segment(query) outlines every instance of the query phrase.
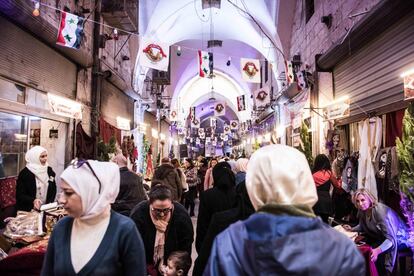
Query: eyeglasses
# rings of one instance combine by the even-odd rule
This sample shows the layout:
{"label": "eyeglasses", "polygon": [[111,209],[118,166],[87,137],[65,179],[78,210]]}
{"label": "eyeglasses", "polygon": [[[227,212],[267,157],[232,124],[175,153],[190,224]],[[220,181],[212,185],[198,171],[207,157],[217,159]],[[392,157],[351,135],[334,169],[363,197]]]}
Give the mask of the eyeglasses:
{"label": "eyeglasses", "polygon": [[70,164],[71,166],[72,164],[73,168],[77,169],[81,167],[85,164],[86,164],[94,176],[97,180],[99,184],[99,195],[101,192],[101,186],[102,186],[101,182],[88,161],[89,160],[80,159],[76,158],[72,160]]}
{"label": "eyeglasses", "polygon": [[159,215],[161,214],[165,214],[164,215],[171,211],[172,209],[172,207],[163,209],[160,209],[151,207],[151,211],[152,211]]}

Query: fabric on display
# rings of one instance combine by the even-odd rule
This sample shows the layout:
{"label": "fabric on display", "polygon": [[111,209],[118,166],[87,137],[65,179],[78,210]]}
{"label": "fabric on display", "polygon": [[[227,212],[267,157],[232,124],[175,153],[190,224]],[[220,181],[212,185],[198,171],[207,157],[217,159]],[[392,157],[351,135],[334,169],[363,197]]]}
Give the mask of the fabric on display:
{"label": "fabric on display", "polygon": [[381,118],[377,117],[365,119],[362,123],[359,124],[360,141],[361,141],[359,149],[360,156],[358,166],[358,188],[365,188],[369,190],[377,199],[378,197],[377,185],[375,177],[374,162],[381,145],[382,137],[382,122]]}
{"label": "fabric on display", "polygon": [[84,130],[81,122],[79,122],[76,127],[76,157],[80,159],[90,159],[94,158],[95,154],[95,144],[96,140],[95,138],[88,135]]}
{"label": "fabric on display", "polygon": [[122,141],[121,140],[121,130],[112,125],[107,122],[102,118],[100,118],[99,123],[99,131],[100,135],[105,143],[109,143],[111,137],[115,137],[119,145],[121,145]]}
{"label": "fabric on display", "polygon": [[83,212],[81,219],[87,219],[95,216],[101,213],[112,203],[114,203],[119,192],[120,182],[120,175],[118,166],[114,163],[110,162],[101,162],[93,160],[88,160],[89,163],[102,184],[101,191],[99,194],[99,183],[86,164],[78,168],[70,166],[62,173],[61,178],[68,183],[81,198],[82,202]]}
{"label": "fabric on display", "polygon": [[386,117],[385,145],[387,147],[391,147],[396,145],[395,141],[397,137],[402,138],[402,126],[404,114],[404,109],[396,111],[387,114]]}

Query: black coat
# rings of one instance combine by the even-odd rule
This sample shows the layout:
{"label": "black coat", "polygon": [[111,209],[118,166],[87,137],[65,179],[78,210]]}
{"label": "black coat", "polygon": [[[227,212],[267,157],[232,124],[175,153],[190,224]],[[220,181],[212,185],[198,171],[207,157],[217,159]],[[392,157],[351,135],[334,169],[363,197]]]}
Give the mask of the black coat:
{"label": "black coat", "polygon": [[151,184],[153,186],[156,184],[163,184],[169,187],[172,193],[172,197],[173,201],[180,201],[182,194],[182,187],[181,180],[177,171],[171,164],[163,164],[156,168],[152,179]]}
{"label": "black coat", "polygon": [[[36,178],[34,174],[26,167],[22,170],[21,170],[18,176],[16,190],[16,209],[23,211],[31,211],[33,208],[33,202],[36,198]],[[50,203],[55,201],[56,194],[56,190],[55,173],[51,167],[48,167],[49,183],[47,192],[46,201],[45,203]],[[50,181],[50,177],[53,177],[53,181]]]}
{"label": "black coat", "polygon": [[233,208],[235,203],[236,195],[235,188],[233,187],[228,190],[222,190],[215,186],[212,188],[205,191],[200,194],[200,201],[198,217],[197,222],[197,227],[196,244],[195,244],[197,252],[200,252],[203,241],[205,237],[212,217],[215,213],[227,210]]}
{"label": "black coat", "polygon": [[[166,264],[169,255],[174,251],[187,251],[191,257],[192,246],[194,233],[191,219],[187,212],[181,204],[174,202],[174,210],[167,228],[164,249],[164,263]],[[153,264],[154,246],[156,233],[156,229],[150,218],[149,201],[143,201],[134,208],[131,212],[131,218],[135,223],[140,233],[144,243],[147,264]]]}
{"label": "black coat", "polygon": [[245,185],[245,180],[236,187],[237,195],[237,200],[236,207],[228,210],[216,213],[212,216],[211,221],[197,258],[194,265],[193,276],[202,275],[211,253],[211,249],[215,238],[219,234],[232,224],[240,220],[246,220],[249,216],[255,212],[254,208],[251,203]]}
{"label": "black coat", "polygon": [[147,199],[143,186],[142,178],[128,169],[127,167],[121,167],[120,170],[120,188],[119,193],[115,201],[112,205],[113,210],[124,215],[129,216],[132,209],[139,203]]}

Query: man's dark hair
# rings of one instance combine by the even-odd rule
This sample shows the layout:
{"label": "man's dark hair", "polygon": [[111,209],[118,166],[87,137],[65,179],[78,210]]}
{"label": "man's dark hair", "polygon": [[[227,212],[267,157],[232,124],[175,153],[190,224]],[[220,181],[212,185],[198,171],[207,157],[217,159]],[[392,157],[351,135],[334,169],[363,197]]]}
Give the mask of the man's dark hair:
{"label": "man's dark hair", "polygon": [[150,204],[154,202],[156,200],[160,200],[162,201],[168,199],[172,200],[172,194],[170,189],[168,186],[161,184],[157,184],[152,187],[149,193],[149,200]]}
{"label": "man's dark hair", "polygon": [[185,251],[173,251],[168,258],[168,260],[172,261],[174,264],[177,272],[180,268],[183,272],[182,276],[183,275],[188,275],[188,272],[191,266],[192,262],[190,255]]}

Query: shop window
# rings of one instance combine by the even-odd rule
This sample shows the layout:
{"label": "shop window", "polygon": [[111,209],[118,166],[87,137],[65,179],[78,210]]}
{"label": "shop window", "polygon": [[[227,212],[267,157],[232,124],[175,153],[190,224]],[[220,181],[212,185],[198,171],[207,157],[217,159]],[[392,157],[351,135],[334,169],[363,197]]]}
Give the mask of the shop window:
{"label": "shop window", "polygon": [[9,114],[0,112],[0,177],[16,176],[25,165],[24,160],[25,154],[27,147],[27,117]]}
{"label": "shop window", "polygon": [[0,78],[0,98],[3,99],[24,104],[25,102],[25,95],[26,89],[25,87],[18,84],[13,83]]}
{"label": "shop window", "polygon": [[306,23],[307,23],[313,15],[314,13],[314,0],[304,0],[305,2],[305,7]]}

